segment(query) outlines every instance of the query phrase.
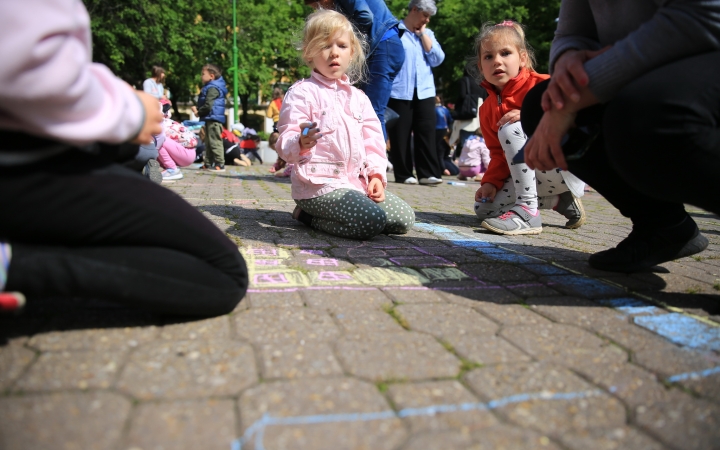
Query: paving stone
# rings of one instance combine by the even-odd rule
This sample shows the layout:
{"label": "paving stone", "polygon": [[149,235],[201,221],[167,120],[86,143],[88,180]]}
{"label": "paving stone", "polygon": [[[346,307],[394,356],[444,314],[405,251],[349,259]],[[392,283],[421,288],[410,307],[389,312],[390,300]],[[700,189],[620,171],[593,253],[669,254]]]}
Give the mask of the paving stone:
{"label": "paving stone", "polygon": [[474,448],[472,439],[469,433],[458,432],[454,431],[444,431],[424,432],[413,434],[409,440],[402,448],[402,450],[435,450],[439,449],[446,450],[469,450]]}
{"label": "paving stone", "polygon": [[545,324],[549,323],[549,320],[523,305],[513,304],[501,304],[481,301],[474,305],[475,309],[499,323],[509,326],[518,325]]}
{"label": "paving stone", "polygon": [[628,355],[623,351],[611,345],[587,331],[567,325],[547,323],[548,324],[507,327],[501,331],[501,336],[509,341],[527,353],[541,360],[552,361],[573,368],[580,368],[594,362],[603,364],[620,363],[628,360]]}
{"label": "paving stone", "polygon": [[156,338],[159,331],[157,327],[137,327],[94,329],[59,331],[54,331],[35,335],[29,340],[28,345],[39,350],[46,351],[79,350],[107,350],[135,348]]}
{"label": "paving stone", "polygon": [[328,344],[310,342],[303,344],[269,344],[262,347],[260,356],[263,378],[267,379],[286,378],[290,379],[297,378],[308,378],[324,376],[342,375],[342,369],[334,356],[331,348]]}
{"label": "paving stone", "polygon": [[25,375],[15,384],[15,390],[26,391],[47,391],[65,389],[109,388],[113,383],[126,358],[127,351],[78,351],[70,352],[64,351],[62,352],[48,352],[41,354]]}
{"label": "paving stone", "polygon": [[391,297],[395,303],[402,304],[427,303],[442,303],[446,301],[437,290],[421,288],[417,289],[388,288],[383,291]]}
{"label": "paving stone", "polygon": [[666,401],[675,394],[675,390],[669,388],[654,374],[637,366],[624,362],[620,363],[594,362],[588,361],[588,365],[575,369],[589,380],[623,401],[631,408]]}
{"label": "paving stone", "polygon": [[538,449],[547,450],[559,450],[560,448],[548,437],[529,429],[524,429],[507,425],[500,425],[473,433],[474,445],[470,448],[473,450],[534,450]]}
{"label": "paving stone", "polygon": [[[625,410],[620,402],[589,384],[565,369],[545,363],[519,363],[508,365],[500,365],[473,370],[465,375],[465,379],[471,388],[488,401],[494,400],[498,402],[497,411],[515,423],[524,427],[529,427],[555,437],[571,430],[580,430],[597,427],[618,427],[625,423]],[[553,394],[563,394],[561,398],[552,399]]]}
{"label": "paving stone", "polygon": [[502,304],[516,303],[520,301],[520,297],[512,293],[508,290],[500,286],[487,285],[476,288],[446,290],[442,291],[443,297],[450,302],[466,306],[474,307],[478,301]]}
{"label": "paving stone", "polygon": [[499,326],[472,309],[460,305],[435,303],[419,305],[414,304],[397,306],[395,310],[408,324],[412,330],[424,332],[442,338],[448,335],[459,335],[470,334],[474,335],[487,334],[495,334]]}
{"label": "paving stone", "polygon": [[496,283],[512,281],[533,281],[537,279],[536,275],[517,266],[491,263],[485,264],[466,264],[462,266],[462,270],[469,274],[473,275],[485,282],[492,283]]}
{"label": "paving stone", "polygon": [[478,363],[486,365],[491,364],[532,361],[532,358],[508,342],[499,337],[491,335],[476,335],[472,334],[454,335],[443,336],[444,341],[451,345],[458,355],[472,362]]}
{"label": "paving stone", "polygon": [[296,291],[294,292],[253,292],[247,295],[247,298],[243,301],[248,303],[250,307],[254,308],[263,307],[302,307],[304,302],[300,293]]}
{"label": "paving stone", "polygon": [[138,405],[132,414],[127,435],[123,443],[123,449],[165,449],[180,450],[211,449],[229,449],[232,441],[236,439],[235,422],[235,406],[232,400],[209,400],[165,402],[157,403],[146,403]]}
{"label": "paving stone", "polygon": [[289,343],[317,341],[329,341],[335,339],[339,334],[339,330],[328,313],[312,308],[254,308],[233,316],[236,330],[236,335],[251,342],[260,344],[279,343],[284,342]]}
{"label": "paving stone", "polygon": [[685,396],[684,398],[661,403],[657,403],[651,406],[638,408],[636,412],[636,421],[639,426],[665,443],[675,448],[686,450],[716,448],[720,438],[720,406],[706,401]]}
{"label": "paving stone", "polygon": [[374,381],[389,380],[421,380],[425,379],[456,376],[460,367],[460,362],[457,358],[447,351],[431,336],[419,333],[407,332],[399,333],[378,333],[371,335],[345,336],[338,341],[335,348],[341,363],[346,370],[354,375]]}
{"label": "paving stone", "polygon": [[361,290],[318,290],[305,291],[303,294],[306,302],[309,307],[327,310],[333,312],[341,312],[351,309],[359,309],[364,310],[373,308],[380,310],[385,306],[392,306],[392,301],[383,291],[373,288],[364,288]]}
{"label": "paving stone", "polygon": [[437,406],[453,406],[459,409],[464,405],[475,404],[480,404],[479,400],[457,381],[453,380],[418,383],[391,384],[386,392],[388,396],[410,427],[412,433],[423,431],[434,431],[446,429],[457,429],[464,434],[498,424],[497,418],[487,409],[483,408],[464,410],[446,411],[440,410],[430,413],[422,409]]}
{"label": "paving stone", "polygon": [[646,346],[642,350],[635,353],[634,360],[637,364],[657,373],[662,377],[668,377],[681,374],[709,369],[720,366],[720,356],[714,353],[708,352],[701,352],[690,349],[678,347],[670,342],[663,340],[659,340]]}
{"label": "paving stone", "polygon": [[638,449],[649,450],[664,450],[665,447],[647,435],[633,428],[627,427],[621,427],[612,429],[605,429],[583,430],[582,432],[565,434],[559,438],[566,447],[575,450],[585,450],[587,449],[604,450]]}
{"label": "paving stone", "polygon": [[344,331],[351,334],[370,334],[378,332],[399,332],[404,330],[402,326],[386,312],[374,309],[369,310],[355,309],[348,309],[344,311],[338,311],[333,313],[334,318]]}
{"label": "paving stone", "polygon": [[12,343],[0,348],[0,393],[11,387],[14,381],[21,375],[22,375],[35,358],[35,353],[19,344]]}
{"label": "paving stone", "polygon": [[132,354],[118,381],[118,388],[139,399],[182,398],[195,398],[207,396],[235,395],[257,381],[257,373],[254,354],[250,346],[234,340],[203,340],[201,341],[179,341],[175,342],[161,341],[146,345]]}
{"label": "paving stone", "polygon": [[[353,379],[340,378],[336,379],[301,380],[277,383],[266,383],[250,389],[240,397],[240,413],[243,433],[265,415],[280,421],[285,418],[316,416],[316,424],[279,424],[267,426],[264,431],[264,449],[295,449],[332,450],[349,448],[394,449],[405,440],[407,433],[400,420],[392,414],[390,407],[374,385]],[[384,414],[376,420],[331,421],[334,415],[370,414],[370,413]],[[254,445],[254,434],[246,445],[242,448],[257,449]]]}
{"label": "paving stone", "polygon": [[227,316],[216,317],[216,318],[179,323],[167,325],[161,328],[159,335],[160,339],[173,340],[217,339],[225,339],[230,338],[230,324]]}
{"label": "paving stone", "polygon": [[0,398],[0,447],[4,450],[57,449],[100,450],[116,448],[131,408],[131,402],[120,395],[104,392],[90,393],[59,393]]}

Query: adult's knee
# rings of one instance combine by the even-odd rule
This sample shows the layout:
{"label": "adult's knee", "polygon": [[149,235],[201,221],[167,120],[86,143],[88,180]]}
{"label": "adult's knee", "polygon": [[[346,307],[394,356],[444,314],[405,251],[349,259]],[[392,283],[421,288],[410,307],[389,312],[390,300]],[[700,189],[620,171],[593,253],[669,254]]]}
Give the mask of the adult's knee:
{"label": "adult's knee", "polygon": [[544,113],[544,112],[541,106],[541,99],[543,94],[547,88],[550,80],[546,80],[533,87],[526,95],[521,108],[521,115],[523,126],[523,128],[528,136],[532,136]]}

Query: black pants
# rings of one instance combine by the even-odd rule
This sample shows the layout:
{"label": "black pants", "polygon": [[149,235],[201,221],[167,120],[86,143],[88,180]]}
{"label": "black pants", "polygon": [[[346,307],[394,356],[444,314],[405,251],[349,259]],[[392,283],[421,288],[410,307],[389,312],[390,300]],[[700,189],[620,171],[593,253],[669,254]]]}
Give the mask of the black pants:
{"label": "black pants", "polygon": [[[720,198],[716,191],[720,173],[720,76],[720,52],[712,52],[692,57],[663,66],[637,78],[626,86],[607,104],[590,107],[580,112],[575,120],[578,126],[594,123],[603,125],[600,138],[580,160],[568,161],[569,170],[593,187],[637,226],[648,228],[659,228],[675,225],[688,216],[682,203],[689,203],[720,215]],[[548,81],[538,85],[527,94],[522,107],[523,128],[529,137],[533,134],[543,113],[539,103]]]}
{"label": "black pants", "polygon": [[436,150],[438,159],[442,165],[441,169],[450,171],[450,175],[457,175],[459,172],[459,168],[454,164],[450,155],[451,149],[445,138],[447,131],[446,129],[436,129]]}
{"label": "black pants", "polygon": [[247,286],[247,269],[236,245],[198,211],[174,193],[127,169],[102,158],[78,151],[70,151],[42,162],[20,167],[0,167],[0,241],[11,243],[12,255],[6,290],[23,292],[29,299],[40,297],[70,297],[103,299],[169,314],[208,316],[231,312],[245,294]]}
{"label": "black pants", "polygon": [[[402,100],[391,98],[387,106],[392,109],[400,116],[390,134],[391,147],[390,152],[391,161],[394,167],[395,182],[403,182],[408,178],[413,176],[413,150],[415,167],[418,178],[442,177],[442,162],[438,160],[435,144],[435,126],[436,122],[434,97],[418,100],[416,90],[413,95],[413,100]],[[410,145],[411,131],[413,135],[414,149]]]}

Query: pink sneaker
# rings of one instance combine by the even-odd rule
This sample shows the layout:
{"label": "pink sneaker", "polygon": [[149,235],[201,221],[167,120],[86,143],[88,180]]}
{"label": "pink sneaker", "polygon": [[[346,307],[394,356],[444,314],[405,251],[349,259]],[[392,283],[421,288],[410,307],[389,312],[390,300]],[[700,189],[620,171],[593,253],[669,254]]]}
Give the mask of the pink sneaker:
{"label": "pink sneaker", "polygon": [[26,302],[25,296],[21,293],[17,292],[0,292],[0,313],[15,313],[20,311],[24,306]]}

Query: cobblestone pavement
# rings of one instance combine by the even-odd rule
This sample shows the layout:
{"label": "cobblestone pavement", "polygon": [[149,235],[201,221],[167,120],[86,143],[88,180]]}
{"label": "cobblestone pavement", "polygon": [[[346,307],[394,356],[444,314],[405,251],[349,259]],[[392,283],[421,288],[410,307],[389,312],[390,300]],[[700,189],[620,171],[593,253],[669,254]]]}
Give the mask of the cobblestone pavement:
{"label": "cobblestone pavement", "polygon": [[237,243],[251,268],[251,285],[248,296],[231,315],[205,320],[179,322],[99,301],[57,300],[31,303],[23,316],[0,318],[0,449],[57,449],[258,449],[701,449],[720,448],[720,219],[694,208],[691,213],[712,243],[704,254],[668,263],[651,273],[621,275],[589,269],[588,254],[618,243],[630,230],[629,222],[593,191],[583,198],[589,222],[578,230],[563,230],[564,218],[553,212],[542,212],[546,227],[540,236],[504,238],[485,233],[471,209],[475,183],[429,187],[390,184],[390,189],[415,207],[418,224],[410,234],[356,242],[312,231],[291,219],[290,181],[269,176],[267,167],[231,168],[225,174],[204,174],[186,168],[184,180],[166,184],[198,208]]}

